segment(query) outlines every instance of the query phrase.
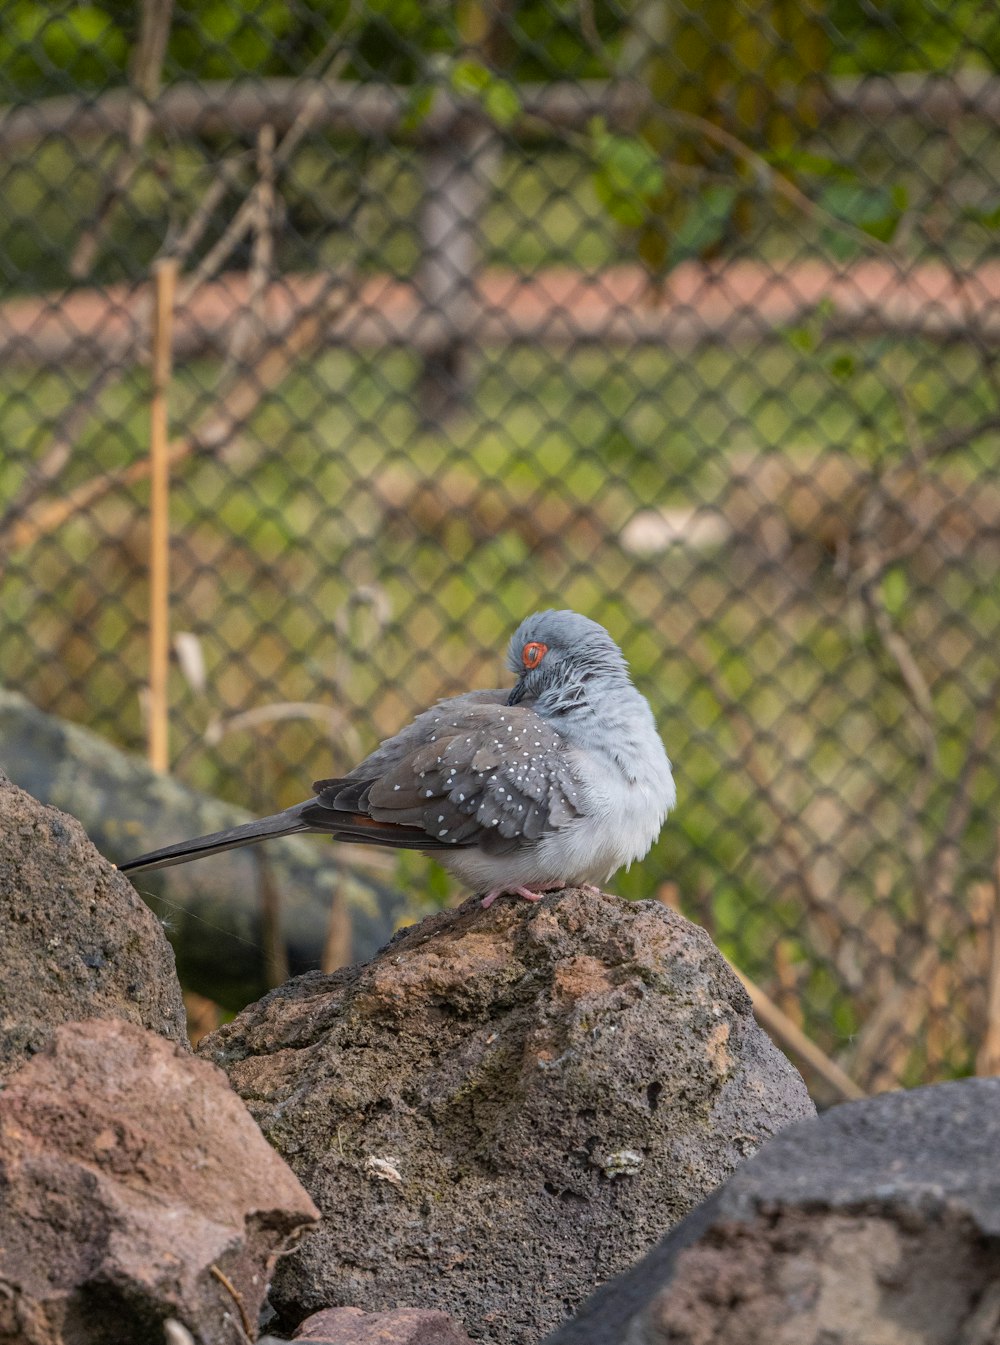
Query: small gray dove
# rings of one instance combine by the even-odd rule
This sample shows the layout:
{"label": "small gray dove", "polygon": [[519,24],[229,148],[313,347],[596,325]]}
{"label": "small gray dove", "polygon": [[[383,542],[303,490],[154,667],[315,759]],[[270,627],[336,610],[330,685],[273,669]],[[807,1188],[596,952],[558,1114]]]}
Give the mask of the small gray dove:
{"label": "small gray dove", "polygon": [[507,663],[517,679],[512,689],[475,691],[439,702],[381,745],[347,775],[314,783],[314,798],[257,821],[153,851],[121,866],[126,874],[161,868],[282,835],[312,832],[329,834],[335,839],[427,852],[490,905],[503,892],[536,901],[544,891],[608,880],[617,869],[647,855],[677,797],[670,764],[646,699],[633,687],[623,654],[602,626],[570,610],[548,610],[523,620],[509,644]]}

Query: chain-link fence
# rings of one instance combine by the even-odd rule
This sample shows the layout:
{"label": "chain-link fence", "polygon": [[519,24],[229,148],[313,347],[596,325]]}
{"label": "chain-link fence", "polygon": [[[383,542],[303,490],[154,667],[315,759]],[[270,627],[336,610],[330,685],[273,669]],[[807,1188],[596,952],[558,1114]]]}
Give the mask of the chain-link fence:
{"label": "chain-link fence", "polygon": [[523,0],[420,7],[406,0],[18,3],[0,15],[4,111],[0,120],[0,410],[3,595],[0,679],[41,705],[141,752],[147,680],[151,279],[159,258],[176,258],[171,425],[170,761],[182,780],[264,812],[294,802],[438,695],[498,682],[505,639],[526,612],[570,605],[604,622],[624,648],[675,761],[680,803],[651,857],[617,883],[623,894],[677,901],[761,989],[788,1033],[800,1028],[865,1090],[1000,1064],[1000,879],[996,874],[998,810],[1000,303],[1000,14],[971,0],[866,8],[825,0],[812,5]]}

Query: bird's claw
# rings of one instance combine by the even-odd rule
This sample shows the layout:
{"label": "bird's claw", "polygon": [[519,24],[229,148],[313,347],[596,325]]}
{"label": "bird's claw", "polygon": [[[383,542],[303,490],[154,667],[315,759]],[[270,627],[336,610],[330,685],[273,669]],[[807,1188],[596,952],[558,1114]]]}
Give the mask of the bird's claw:
{"label": "bird's claw", "polygon": [[541,900],[546,892],[560,890],[563,885],[559,884],[551,884],[542,887],[535,891],[523,886],[516,886],[497,888],[490,891],[482,899],[481,904],[484,909],[489,908],[499,896],[507,894],[519,896],[530,902],[537,902]]}

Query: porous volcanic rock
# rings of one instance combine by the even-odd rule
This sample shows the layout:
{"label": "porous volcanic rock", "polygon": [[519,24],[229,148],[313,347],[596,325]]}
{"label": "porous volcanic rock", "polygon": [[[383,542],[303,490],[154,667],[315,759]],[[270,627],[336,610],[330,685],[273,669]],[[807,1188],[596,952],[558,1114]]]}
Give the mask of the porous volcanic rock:
{"label": "porous volcanic rock", "polygon": [[506,898],[485,912],[475,899],[404,930],[373,961],[328,975],[308,974],[278,989],[202,1042],[198,1049],[223,1067],[273,1144],[286,1156],[325,1215],[321,1230],[279,1266],[270,1298],[289,1325],[325,1305],[360,1305],[371,1311],[410,1305],[443,1310],[495,1345],[535,1341],[564,1318],[602,1281],[626,1267],[783,1125],[814,1112],[802,1080],[753,1020],[749,998],[703,931],[656,902],[633,903],[594,892],[567,889],[534,905]]}
{"label": "porous volcanic rock", "polygon": [[546,1345],[769,1345],[998,1345],[1000,1330],[1000,1080],[990,1078],[943,1084],[848,1103],[783,1131],[635,1267],[599,1291]]}
{"label": "porous volcanic rock", "polygon": [[0,1345],[105,1345],[162,1340],[165,1318],[181,1320],[203,1345],[231,1345],[242,1337],[233,1323],[245,1317],[253,1332],[273,1262],[295,1231],[316,1219],[313,1204],[285,1163],[270,1148],[221,1073],[180,1046],[128,1023],[95,1020],[58,1026],[48,1047],[8,1079],[0,1093]]}
{"label": "porous volcanic rock", "polygon": [[76,819],[40,803],[0,775],[0,1079],[47,1043],[56,1024],[88,1018],[113,1018],[139,1024],[174,1041],[186,1041],[184,1010],[172,952],[158,921],[122,875],[96,851]]}

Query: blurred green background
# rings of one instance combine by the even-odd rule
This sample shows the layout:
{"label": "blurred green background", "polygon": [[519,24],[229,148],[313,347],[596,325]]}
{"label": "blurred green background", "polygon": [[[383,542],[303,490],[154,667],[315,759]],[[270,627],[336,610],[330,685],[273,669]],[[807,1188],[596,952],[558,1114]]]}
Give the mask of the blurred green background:
{"label": "blurred green background", "polygon": [[[180,451],[173,478],[171,628],[192,638],[170,674],[173,772],[188,785],[265,813],[302,798],[311,779],[340,772],[434,697],[503,680],[502,648],[520,617],[543,606],[573,606],[604,622],[623,646],[676,764],[680,801],[650,859],[613,883],[623,895],[669,900],[706,925],[725,953],[866,1089],[939,1078],[987,1067],[996,908],[1000,482],[996,473],[1000,320],[1000,13],[977,4],[581,4],[249,3],[41,4],[12,0],[0,18],[0,441],[0,679],[39,705],[142,753],[147,640],[149,274],[163,254],[181,258],[170,424]],[[420,905],[457,896],[425,859],[405,856],[395,875]]]}

